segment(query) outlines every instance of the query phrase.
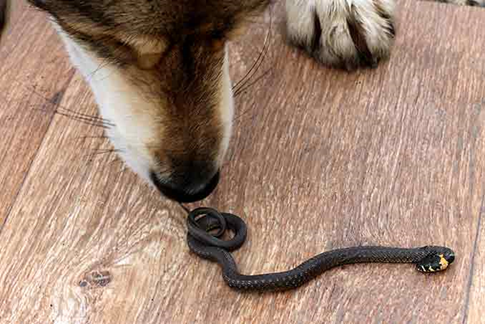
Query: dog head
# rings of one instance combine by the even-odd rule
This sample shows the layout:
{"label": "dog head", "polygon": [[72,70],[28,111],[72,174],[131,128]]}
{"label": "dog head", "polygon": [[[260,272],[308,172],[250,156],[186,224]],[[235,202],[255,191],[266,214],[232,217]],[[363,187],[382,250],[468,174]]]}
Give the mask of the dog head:
{"label": "dog head", "polygon": [[[85,77],[94,94],[102,116],[106,120],[107,134],[123,159],[139,174],[160,189],[163,194],[178,201],[195,201],[205,198],[216,187],[219,177],[219,170],[230,139],[233,110],[232,89],[228,71],[226,44],[247,24],[249,19],[263,10],[270,0],[39,0],[28,0],[32,5],[48,13],[65,44],[72,61]],[[6,0],[0,0],[0,5],[6,7]]]}

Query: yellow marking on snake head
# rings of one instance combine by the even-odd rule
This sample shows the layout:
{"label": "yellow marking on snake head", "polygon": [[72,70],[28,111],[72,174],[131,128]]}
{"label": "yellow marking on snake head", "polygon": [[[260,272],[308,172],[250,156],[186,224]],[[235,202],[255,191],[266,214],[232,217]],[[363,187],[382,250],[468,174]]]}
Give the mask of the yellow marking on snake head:
{"label": "yellow marking on snake head", "polygon": [[448,267],[449,263],[445,258],[443,254],[441,254],[439,255],[440,259],[439,263],[441,267],[440,266],[440,270],[444,270]]}

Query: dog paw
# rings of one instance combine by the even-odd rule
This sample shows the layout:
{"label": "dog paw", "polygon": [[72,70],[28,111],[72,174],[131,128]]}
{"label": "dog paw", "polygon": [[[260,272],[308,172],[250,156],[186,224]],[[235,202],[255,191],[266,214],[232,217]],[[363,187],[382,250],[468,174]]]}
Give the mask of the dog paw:
{"label": "dog paw", "polygon": [[485,7],[485,0],[435,0],[435,1],[452,4],[462,6],[468,6]]}
{"label": "dog paw", "polygon": [[351,70],[361,66],[375,67],[381,59],[385,59],[389,56],[393,43],[395,34],[394,19],[395,5],[394,0],[286,0],[287,26],[287,35],[291,43],[297,46],[302,47],[309,53],[324,64]]}
{"label": "dog paw", "polygon": [[465,0],[466,3],[465,4],[469,6],[472,6],[485,7],[485,0]]}

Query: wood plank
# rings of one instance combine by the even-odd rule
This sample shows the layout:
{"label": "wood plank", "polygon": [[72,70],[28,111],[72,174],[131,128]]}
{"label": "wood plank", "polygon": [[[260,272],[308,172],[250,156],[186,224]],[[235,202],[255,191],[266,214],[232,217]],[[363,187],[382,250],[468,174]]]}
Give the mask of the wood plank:
{"label": "wood plank", "polygon": [[[128,170],[112,155],[91,155],[93,149],[105,147],[106,142],[85,135],[100,135],[100,130],[56,115],[0,236],[0,260],[0,290],[0,322],[5,323],[351,323],[457,323],[465,320],[471,275],[471,262],[484,263],[483,255],[473,254],[483,192],[485,152],[481,104],[485,96],[485,60],[482,53],[485,31],[471,28],[484,20],[485,11],[406,1],[401,11],[400,32],[392,60],[376,69],[349,73],[322,68],[295,49],[287,47],[276,30],[271,36],[268,54],[258,74],[271,67],[270,73],[238,98],[238,115],[234,137],[219,189],[205,204],[244,215],[250,228],[248,243],[236,255],[244,273],[283,270],[325,249],[362,244],[410,245],[443,244],[453,247],[459,255],[455,265],[446,273],[434,276],[420,275],[411,266],[365,265],[333,270],[298,291],[279,294],[252,295],[233,292],[223,284],[218,267],[189,254],[185,242],[184,214],[177,206],[163,199]],[[240,78],[256,58],[264,40],[269,16],[231,49],[236,79]],[[92,98],[82,80],[76,74],[60,104],[91,114],[96,113]],[[469,309],[469,322],[476,320],[474,307]]]}
{"label": "wood plank", "polygon": [[[240,255],[241,268],[247,271],[269,271],[285,269],[321,250],[359,244],[383,244],[416,246],[428,244],[444,244],[454,247],[460,256],[453,269],[442,276],[433,277],[419,276],[411,268],[390,266],[349,267],[331,272],[305,291],[275,296],[272,305],[261,303],[255,308],[250,298],[234,303],[231,299],[221,307],[235,307],[246,316],[257,314],[252,322],[271,317],[277,323],[321,322],[330,323],[354,322],[403,323],[461,323],[465,315],[471,262],[481,200],[484,193],[484,134],[482,130],[485,71],[482,45],[485,35],[483,29],[469,29],[484,19],[485,11],[437,4],[406,2],[401,11],[400,33],[391,61],[372,73],[366,71],[350,74],[319,70],[310,62],[303,66],[298,51],[275,49],[273,53],[293,59],[272,59],[272,78],[263,82],[274,90],[271,94],[262,86],[239,101],[242,116],[236,137],[243,147],[233,146],[233,159],[227,170],[243,170],[230,175],[219,189],[223,194],[213,200],[213,205],[245,214],[251,227],[259,232],[250,236],[251,243]],[[207,321],[217,321],[222,315],[215,311]],[[484,322],[477,314],[469,323]],[[475,264],[484,262],[483,258],[475,256]],[[286,230],[293,239],[281,236]],[[252,184],[241,188],[240,183]]]}
{"label": "wood plank", "polygon": [[[122,318],[138,316],[140,311],[138,299],[148,302],[158,294],[167,293],[162,287],[173,278],[172,269],[183,269],[190,258],[169,253],[171,245],[182,247],[185,235],[184,224],[180,209],[169,210],[166,206],[174,206],[163,200],[120,163],[113,154],[95,154],[100,149],[104,149],[106,143],[104,139],[86,136],[99,136],[101,130],[60,116],[56,116],[32,167],[18,200],[0,238],[0,255],[10,262],[3,263],[0,275],[0,323],[45,323],[49,321],[64,323],[104,323],[96,318],[108,317],[113,322],[120,323]],[[77,75],[64,96],[63,105],[70,107],[77,105],[82,113],[93,114],[96,110],[90,93]]]}
{"label": "wood plank", "polygon": [[0,193],[0,231],[16,198],[37,151],[40,146],[50,124],[56,105],[61,98],[74,72],[67,60],[61,45],[51,28],[46,23],[44,15],[27,8],[22,4],[16,12],[15,21],[4,45],[0,50],[0,131],[2,135],[0,142],[0,185],[2,189]]}
{"label": "wood plank", "polygon": [[[480,202],[481,206],[480,214],[476,216],[478,218],[479,230],[476,237],[476,243],[474,249],[473,265],[470,271],[472,276],[469,281],[469,288],[470,292],[468,298],[468,307],[465,314],[465,322],[470,323],[485,323],[484,311],[483,310],[485,303],[485,226],[485,194]],[[482,124],[485,120],[485,113],[483,113],[480,121]]]}

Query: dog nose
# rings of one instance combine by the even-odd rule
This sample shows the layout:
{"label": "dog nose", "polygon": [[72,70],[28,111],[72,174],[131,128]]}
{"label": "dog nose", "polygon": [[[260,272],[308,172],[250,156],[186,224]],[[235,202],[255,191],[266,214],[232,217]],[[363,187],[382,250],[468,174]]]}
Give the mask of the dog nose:
{"label": "dog nose", "polygon": [[160,180],[156,173],[152,172],[150,176],[155,185],[163,195],[170,199],[183,203],[195,202],[203,199],[210,195],[218,185],[220,176],[220,172],[218,170],[214,175],[208,176],[205,174],[197,172],[190,172],[182,174],[175,174],[165,181]]}

